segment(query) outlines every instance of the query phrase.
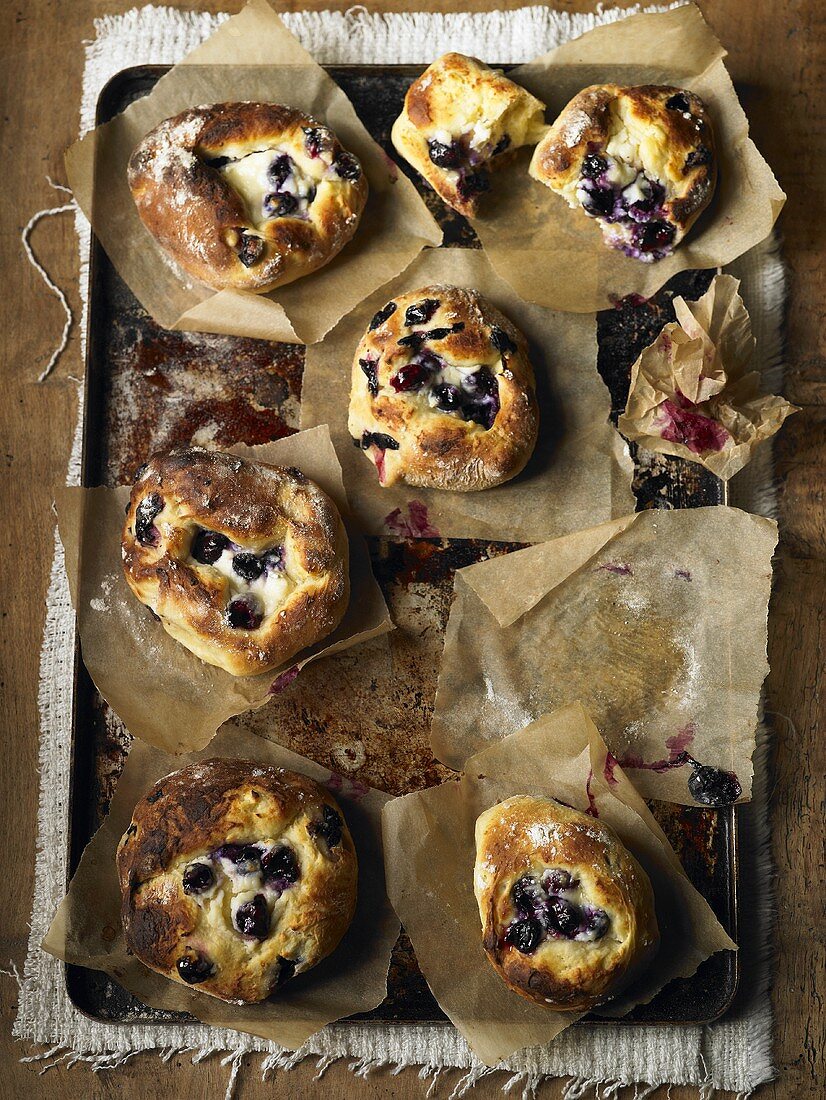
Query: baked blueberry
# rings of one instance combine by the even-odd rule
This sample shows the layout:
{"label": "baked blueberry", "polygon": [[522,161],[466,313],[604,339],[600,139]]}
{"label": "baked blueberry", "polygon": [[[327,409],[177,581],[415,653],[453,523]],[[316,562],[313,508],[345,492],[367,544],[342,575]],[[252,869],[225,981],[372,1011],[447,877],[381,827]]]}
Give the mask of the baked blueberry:
{"label": "baked blueberry", "polygon": [[428,382],[431,376],[431,371],[422,362],[412,362],[399,369],[397,373],[391,377],[390,384],[396,392],[407,392],[419,390]]}
{"label": "baked blueberry", "polygon": [[734,773],[709,766],[696,765],[688,781],[689,792],[696,802],[706,806],[717,807],[729,805],[737,801],[742,793],[741,784]]}
{"label": "baked blueberry", "polygon": [[210,865],[200,862],[193,862],[186,867],[182,877],[183,889],[186,894],[194,894],[201,893],[210,888],[214,881],[214,875]]}
{"label": "baked blueberry", "polygon": [[367,380],[368,391],[374,398],[378,393],[378,381],[377,372],[378,364],[374,359],[365,357],[359,359],[359,364]]}
{"label": "baked blueberry", "polygon": [[396,302],[391,301],[375,313],[368,327],[370,331],[373,331],[386,321],[398,308]]}
{"label": "baked blueberry", "polygon": [[259,627],[263,619],[263,614],[259,602],[251,596],[240,596],[235,598],[229,603],[226,614],[229,625],[236,629],[254,630]]}
{"label": "baked blueberry", "polygon": [[356,157],[347,151],[342,150],[336,157],[334,161],[334,167],[339,177],[346,180],[355,181],[359,179],[361,175],[361,167]]}
{"label": "baked blueberry", "polygon": [[252,582],[259,578],[264,571],[265,567],[265,563],[264,558],[249,552],[240,552],[235,554],[232,560],[232,567],[234,572],[248,582]]}
{"label": "baked blueberry", "polygon": [[274,159],[270,165],[267,172],[268,178],[276,187],[280,187],[286,180],[292,171],[293,162],[288,154],[282,154]]}
{"label": "baked blueberry", "polygon": [[163,498],[158,493],[152,493],[141,500],[136,509],[135,524],[135,536],[140,543],[145,546],[156,545],[160,534],[154,524],[154,519],[162,510],[164,506]]}
{"label": "baked blueberry", "polygon": [[260,940],[265,939],[269,933],[270,919],[266,899],[263,894],[256,894],[253,898],[238,907],[235,914],[235,927],[243,935]]}
{"label": "baked blueberry", "polygon": [[307,829],[312,835],[322,838],[330,849],[340,844],[342,833],[342,822],[340,816],[332,807],[325,805],[321,822],[311,822]]}
{"label": "baked blueberry", "polygon": [[408,307],[405,313],[405,325],[409,327],[418,324],[425,324],[430,320],[439,307],[440,303],[437,299],[427,298]]}
{"label": "baked blueberry", "polygon": [[428,151],[430,159],[437,167],[445,169],[456,169],[460,167],[464,159],[464,152],[460,143],[454,140],[448,144],[434,140],[428,142]]}
{"label": "baked blueberry", "polygon": [[525,918],[513,922],[508,928],[505,934],[505,941],[514,947],[522,954],[531,954],[535,951],[542,939],[542,930],[540,924],[532,918]]}
{"label": "baked blueberry", "polygon": [[560,897],[552,897],[548,904],[548,911],[552,927],[565,938],[572,938],[579,929],[582,921],[581,911],[575,906]]}
{"label": "baked blueberry", "polygon": [[214,972],[213,964],[201,953],[183,955],[177,962],[176,967],[179,975],[186,984],[196,984],[207,980]]}
{"label": "baked blueberry", "polygon": [[283,889],[285,885],[295,883],[300,875],[297,859],[292,849],[282,844],[264,853],[261,858],[261,867],[266,881],[271,882]]}
{"label": "baked blueberry", "polygon": [[230,545],[230,540],[223,534],[202,528],[198,530],[191,543],[190,554],[195,560],[202,564],[213,564],[218,561],[222,554]]}
{"label": "baked blueberry", "polygon": [[262,257],[264,250],[264,241],[260,238],[245,232],[241,230],[239,242],[238,257],[241,263],[246,267],[250,267],[256,264]]}

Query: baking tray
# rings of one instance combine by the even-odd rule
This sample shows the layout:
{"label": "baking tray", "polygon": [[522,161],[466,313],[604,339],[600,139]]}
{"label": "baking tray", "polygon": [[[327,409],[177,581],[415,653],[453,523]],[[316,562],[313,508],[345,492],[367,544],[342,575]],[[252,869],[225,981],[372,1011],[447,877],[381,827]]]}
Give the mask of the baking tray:
{"label": "baking tray", "polygon": [[[282,437],[297,429],[304,352],[302,346],[233,337],[167,331],[158,327],[120,279],[93,234],[90,269],[82,485],[115,485],[131,482],[135,470],[154,448],[198,442],[255,444]],[[399,628],[390,637],[308,667],[275,702],[239,720],[260,733],[274,720],[290,731],[289,748],[394,794],[438,783],[451,773],[431,757],[427,733],[435,693],[439,654],[456,568],[518,548],[516,543],[425,539],[400,542],[373,537],[369,541],[373,567]],[[94,687],[76,649],[73,709],[69,873],[73,874],[83,850],[105,816],[131,739]],[[736,836],[734,808],[718,812],[651,802],[651,808],[676,849],[690,879],[709,902],[724,927],[736,939]],[[629,298],[597,316],[598,368],[610,392],[615,416],[624,406],[631,364],[673,314],[671,299],[676,292],[695,299],[707,289],[712,272],[684,272],[648,303]],[[690,979],[673,981],[649,1004],[639,1007],[618,1023],[702,1023],[718,1017],[731,1005],[739,979],[737,954],[723,951],[709,958]],[[423,68],[408,66],[329,67],[375,139],[391,154],[389,132],[410,82]],[[721,483],[698,465],[660,455],[635,462],[634,488],[639,508],[693,507],[724,502]],[[419,971],[408,938],[402,933],[391,957],[387,999],[376,1009],[353,1020],[447,1023]],[[190,1017],[145,1006],[102,972],[67,965],[66,980],[71,1001],[84,1013],[108,1022],[181,1021]],[[138,66],[120,72],[105,86],[98,101],[97,124],[104,123],[154,86],[167,66]],[[479,247],[473,229],[402,165],[443,227],[448,247]]]}

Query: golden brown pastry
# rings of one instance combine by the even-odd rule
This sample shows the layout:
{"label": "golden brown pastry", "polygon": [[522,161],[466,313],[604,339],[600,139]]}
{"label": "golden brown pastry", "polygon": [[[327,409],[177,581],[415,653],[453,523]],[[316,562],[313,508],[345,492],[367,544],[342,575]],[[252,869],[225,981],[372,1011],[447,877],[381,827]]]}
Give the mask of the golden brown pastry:
{"label": "golden brown pastry", "polygon": [[122,552],[126,580],[136,597],[158,616],[167,632],[202,660],[239,677],[269,671],[330,633],[341,621],[349,600],[348,541],[339,513],[329,497],[297,469],[246,462],[230,454],[192,447],[154,455],[140,470],[131,495],[123,531]]}
{"label": "golden brown pastry", "polygon": [[474,888],[483,927],[483,946],[492,964],[509,987],[526,998],[559,1011],[586,1011],[613,997],[640,972],[655,954],[659,941],[652,889],[647,875],[609,827],[592,817],[546,798],[515,795],[481,814],[476,823],[476,856]]}
{"label": "golden brown pastry", "polygon": [[717,168],[713,128],[703,101],[691,91],[669,86],[622,87],[610,84],[587,87],[570,101],[534,152],[529,174],[589,216],[597,219],[606,244],[647,263],[662,259],[673,251],[711,200],[716,182]]}
{"label": "golden brown pastry", "polygon": [[298,110],[282,105],[242,102],[193,107],[161,123],[145,136],[129,159],[128,180],[141,219],[155,239],[187,273],[215,290],[232,288],[262,293],[304,276],[328,263],[354,235],[368,194],[367,179],[356,156],[344,149],[330,129]]}
{"label": "golden brown pastry", "polygon": [[544,132],[544,104],[496,70],[473,58],[457,53],[447,53],[431,65],[411,85],[406,95],[403,111],[392,127],[392,140],[395,148],[447,203],[462,214],[475,215],[481,196],[491,188],[490,172],[508,161],[518,147],[536,143]]}
{"label": "golden brown pastry", "polygon": [[122,898],[122,921],[127,947],[150,969],[223,1000],[239,1003],[262,1002],[293,976],[307,971],[336,949],[354,914],[357,890],[357,860],[354,845],[337,803],[327,791],[304,775],[243,760],[212,759],[186,767],[158,781],[135,808],[131,822],[118,845],[117,866]]}
{"label": "golden brown pastry", "polygon": [[387,303],[373,318],[355,353],[349,411],[349,433],[377,468],[380,484],[386,487],[404,479],[410,485],[462,491],[484,489],[510,479],[522,470],[534,449],[539,424],[534,379],[525,338],[515,326],[477,292],[447,285],[430,285],[405,294]]}

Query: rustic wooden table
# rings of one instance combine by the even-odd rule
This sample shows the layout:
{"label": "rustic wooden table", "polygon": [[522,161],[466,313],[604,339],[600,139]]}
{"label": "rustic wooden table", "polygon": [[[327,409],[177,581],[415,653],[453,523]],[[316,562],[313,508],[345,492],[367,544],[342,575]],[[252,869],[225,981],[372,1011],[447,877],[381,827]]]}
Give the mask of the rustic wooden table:
{"label": "rustic wooden table", "polygon": [[[823,937],[817,935],[823,827],[822,813],[826,704],[817,687],[826,645],[826,381],[823,334],[826,323],[826,272],[822,266],[826,200],[826,108],[824,58],[826,7],[818,0],[749,4],[736,0],[700,0],[700,6],[728,49],[730,68],[750,118],[753,135],[789,196],[780,224],[789,271],[786,396],[804,408],[781,433],[778,449],[782,532],[770,622],[770,707],[778,714],[772,805],[774,852],[778,873],[777,968],[774,988],[776,1080],[760,1096],[808,1100],[823,1097],[823,999],[826,992]],[[24,258],[19,231],[33,211],[56,203],[44,175],[64,181],[62,153],[76,135],[82,71],[81,41],[93,36],[92,18],[129,9],[135,0],[6,1],[0,9],[2,31],[3,177],[0,325],[4,345],[0,503],[0,678],[3,763],[0,805],[0,963],[24,961],[32,883],[37,784],[37,674],[53,530],[52,495],[63,481],[76,412],[76,379],[82,372],[77,325],[55,375],[43,386],[35,382],[63,324],[62,312]],[[155,1097],[159,1087],[176,1095],[222,1097],[229,1072],[214,1060],[193,1068],[185,1056],[164,1065],[154,1055],[139,1056],[113,1074],[94,1075],[83,1065],[38,1076],[38,1066],[17,1061],[30,1050],[9,1038],[16,1007],[13,984],[2,978],[0,1096]],[[395,1076],[378,1070],[363,1081],[339,1063],[316,1084],[310,1062],[263,1086],[252,1064],[242,1068],[237,1095],[244,1098],[286,1091],[292,1096],[423,1097],[428,1087],[413,1068]],[[77,253],[72,218],[52,218],[36,231],[35,246],[79,314]],[[517,7],[520,0],[451,0],[433,4],[389,0],[372,6],[389,10]],[[238,9],[240,0],[184,0],[179,8]],[[498,1095],[504,1078],[496,1073],[476,1086],[476,1097]],[[348,7],[347,0],[307,0],[283,7]],[[448,1096],[460,1073],[443,1073],[437,1095]],[[577,0],[556,0],[564,10],[592,10],[596,4]],[[540,1090],[544,1098],[560,1097],[561,1083],[551,1081]],[[696,1096],[695,1089],[673,1088],[672,1100]]]}

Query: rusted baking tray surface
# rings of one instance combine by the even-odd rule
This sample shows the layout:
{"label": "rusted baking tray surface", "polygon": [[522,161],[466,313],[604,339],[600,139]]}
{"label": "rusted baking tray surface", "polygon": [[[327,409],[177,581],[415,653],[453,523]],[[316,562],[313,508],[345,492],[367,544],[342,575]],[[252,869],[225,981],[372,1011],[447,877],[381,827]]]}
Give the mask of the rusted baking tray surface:
{"label": "rusted baking tray surface", "polygon": [[[297,429],[304,348],[243,338],[164,331],[153,322],[115,272],[93,236],[82,482],[87,486],[127,484],[145,455],[158,448],[193,441],[221,445],[267,442]],[[450,773],[432,758],[427,735],[455,569],[516,548],[516,544],[424,539],[401,542],[375,538],[369,540],[374,568],[398,627],[391,636],[307,667],[293,685],[262,710],[240,719],[253,730],[269,723],[290,732],[289,747],[325,765],[395,794],[437,783]],[[96,691],[77,654],[74,705],[70,872],[105,814],[130,741],[121,724]],[[652,809],[677,851],[690,878],[707,899],[725,928],[736,938],[735,811],[718,812],[652,803]],[[695,299],[707,289],[712,273],[686,272],[648,303],[625,302],[598,316],[599,369],[610,391],[615,412],[624,406],[630,366],[640,351],[673,316],[671,297],[676,292]],[[696,1023],[716,1018],[731,1004],[738,978],[736,954],[724,951],[707,960],[692,978],[673,982],[648,1005],[635,1008],[626,1021]],[[389,133],[408,86],[421,67],[376,66],[329,68],[376,139],[390,152]],[[699,506],[722,502],[721,484],[699,466],[659,457],[637,467],[634,486],[640,507]],[[447,1022],[424,982],[407,938],[402,934],[392,956],[386,1001],[361,1020]],[[74,1003],[86,1014],[109,1021],[174,1021],[187,1017],[146,1007],[101,972],[68,966],[67,986]],[[101,92],[97,122],[105,122],[152,88],[167,67],[143,66],[121,71]],[[452,246],[478,247],[472,228],[427,189],[419,187]]]}

